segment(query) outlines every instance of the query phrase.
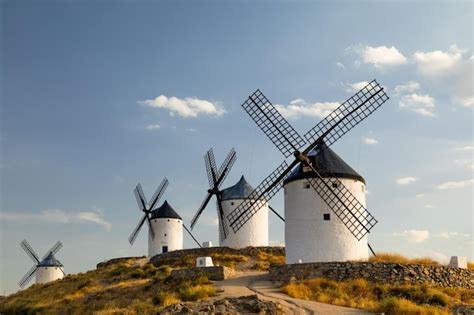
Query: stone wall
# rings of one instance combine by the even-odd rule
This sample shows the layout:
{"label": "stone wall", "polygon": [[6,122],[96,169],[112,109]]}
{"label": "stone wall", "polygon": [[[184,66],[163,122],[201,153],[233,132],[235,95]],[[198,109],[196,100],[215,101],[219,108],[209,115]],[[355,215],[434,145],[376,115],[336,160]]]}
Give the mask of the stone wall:
{"label": "stone wall", "polygon": [[465,269],[455,268],[444,266],[436,266],[409,264],[383,263],[357,262],[330,262],[328,263],[306,263],[274,266],[270,267],[270,277],[275,281],[287,281],[291,279],[301,280],[319,277],[324,277],[337,280],[348,280],[362,278],[374,283],[407,284],[421,284],[425,283],[445,287],[460,287],[474,289],[474,271]]}
{"label": "stone wall", "polygon": [[215,266],[211,267],[199,267],[184,269],[176,269],[171,271],[171,277],[177,279],[191,279],[199,277],[201,275],[206,275],[209,280],[218,281],[226,279],[233,275],[234,271],[230,268],[222,266]]}
{"label": "stone wall", "polygon": [[275,255],[285,255],[285,251],[284,247],[269,247],[249,247],[241,249],[238,249],[226,247],[220,247],[198,248],[179,250],[169,252],[160,254],[155,256],[150,259],[150,262],[156,265],[162,264],[169,260],[170,261],[187,257],[195,257],[212,256],[212,254],[230,254],[252,256],[257,256],[259,252],[271,253]]}

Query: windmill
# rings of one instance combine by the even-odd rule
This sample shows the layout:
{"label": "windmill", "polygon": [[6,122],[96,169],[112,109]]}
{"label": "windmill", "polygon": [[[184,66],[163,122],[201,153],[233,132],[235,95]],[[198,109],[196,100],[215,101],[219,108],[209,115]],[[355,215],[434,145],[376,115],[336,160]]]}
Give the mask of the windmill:
{"label": "windmill", "polygon": [[235,185],[222,190],[221,187],[233,166],[236,160],[236,153],[234,148],[231,149],[221,166],[218,170],[213,151],[211,147],[206,153],[204,157],[205,165],[209,183],[209,188],[205,197],[201,205],[197,211],[191,222],[191,228],[193,229],[204,210],[213,196],[216,196],[216,205],[218,216],[220,246],[227,246],[240,248],[250,246],[268,246],[268,210],[273,211],[281,220],[285,221],[275,210],[266,203],[261,205],[257,215],[247,225],[244,229],[235,234],[229,234],[228,225],[226,215],[231,213],[253,190],[243,175]]}
{"label": "windmill", "polygon": [[183,227],[196,243],[201,247],[200,243],[196,240],[187,227],[183,224],[182,219],[166,200],[160,207],[155,208],[167,187],[169,182],[165,177],[159,186],[156,190],[150,202],[147,201],[140,184],[138,184],[134,190],[135,197],[140,210],[144,213],[138,224],[129,237],[129,242],[132,246],[145,220],[149,226],[148,243],[148,256],[153,256],[162,253],[175,250],[179,250],[183,248]]}
{"label": "windmill", "polygon": [[36,275],[36,283],[45,283],[59,279],[62,279],[65,275],[64,271],[63,264],[56,259],[54,255],[62,248],[63,244],[59,241],[40,259],[36,253],[26,240],[23,240],[20,245],[32,260],[34,264],[30,269],[21,279],[18,284],[22,289],[30,282],[34,275]]}
{"label": "windmill", "polygon": [[[235,234],[255,213],[258,206],[270,200],[283,185],[285,178],[299,166],[307,175],[305,181],[317,193],[316,197],[323,202],[326,206],[339,220],[332,220],[338,225],[323,239],[310,239],[315,235],[308,231],[316,227],[306,225],[315,221],[311,216],[309,222],[305,222],[305,214],[311,213],[315,206],[303,199],[305,206],[297,208],[287,208],[290,191],[285,191],[285,230],[286,256],[287,263],[303,261],[347,260],[344,253],[348,239],[345,237],[335,243],[330,242],[338,238],[338,233],[346,233],[352,235],[352,240],[366,242],[368,234],[377,221],[345,185],[321,163],[322,169],[317,169],[315,163],[315,157],[321,149],[330,146],[346,133],[366,118],[388,100],[383,88],[374,80],[343,103],[302,137],[295,130],[284,118],[259,89],[255,91],[242,105],[244,109],[286,158],[293,154],[294,160],[288,165],[285,160],[268,176],[261,183],[240,206],[227,217]],[[321,244],[328,240],[327,246],[323,246],[324,250],[336,252],[336,258],[322,251]],[[295,216],[295,220],[289,220],[290,213]],[[300,230],[300,233],[287,233]],[[306,223],[304,227],[297,225]]]}

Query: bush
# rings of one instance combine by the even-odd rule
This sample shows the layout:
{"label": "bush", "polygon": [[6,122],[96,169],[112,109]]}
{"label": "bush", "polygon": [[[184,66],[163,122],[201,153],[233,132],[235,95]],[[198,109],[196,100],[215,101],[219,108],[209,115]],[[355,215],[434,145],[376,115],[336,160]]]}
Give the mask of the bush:
{"label": "bush", "polygon": [[217,290],[211,285],[206,284],[204,285],[198,285],[192,286],[188,284],[185,284],[179,288],[179,296],[181,300],[186,301],[194,301],[206,298],[215,296],[217,294]]}
{"label": "bush", "polygon": [[121,264],[115,265],[112,266],[110,271],[108,273],[109,276],[112,277],[119,276],[128,272],[130,268],[126,265],[122,263]]}
{"label": "bush", "polygon": [[155,305],[163,306],[167,306],[173,304],[179,303],[181,301],[173,294],[171,294],[167,292],[161,291],[159,291],[152,299],[152,303]]}
{"label": "bush", "polygon": [[412,302],[405,299],[393,297],[389,297],[381,301],[380,305],[374,311],[380,312],[389,315],[397,315],[401,314],[408,315],[448,315],[450,312],[433,307],[425,306],[423,307],[419,306]]}
{"label": "bush", "polygon": [[369,262],[383,262],[388,263],[411,264],[434,265],[438,265],[440,264],[436,261],[432,259],[427,257],[419,258],[408,258],[399,254],[391,253],[385,253],[381,252],[383,253],[378,253],[377,256],[373,256],[369,258]]}

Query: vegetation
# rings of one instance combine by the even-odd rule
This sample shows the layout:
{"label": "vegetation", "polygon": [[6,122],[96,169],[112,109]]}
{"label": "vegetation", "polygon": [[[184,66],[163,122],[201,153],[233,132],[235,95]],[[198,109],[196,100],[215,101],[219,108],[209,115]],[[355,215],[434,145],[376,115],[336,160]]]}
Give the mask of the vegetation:
{"label": "vegetation", "polygon": [[382,312],[388,315],[393,314],[418,314],[422,315],[435,314],[450,314],[449,310],[453,305],[465,303],[470,304],[474,303],[474,294],[473,290],[446,288],[430,287],[426,285],[402,285],[376,284],[370,283],[362,279],[358,279],[349,281],[338,281],[322,278],[307,280],[288,284],[283,287],[283,292],[293,297],[297,298],[350,307],[366,309],[380,313]]}
{"label": "vegetation", "polygon": [[285,257],[280,255],[275,255],[271,253],[260,251],[257,256],[257,262],[253,265],[252,269],[264,271],[269,269],[270,266],[275,265],[280,265],[285,264]]}
{"label": "vegetation", "polygon": [[146,264],[142,266],[135,265],[135,259],[123,260],[100,269],[74,275],[68,275],[62,280],[40,285],[35,284],[28,288],[6,297],[0,300],[0,313],[11,314],[56,314],[60,313],[95,314],[155,314],[163,307],[182,301],[194,301],[216,295],[216,291],[205,276],[190,280],[178,282],[169,276],[172,270],[171,266],[163,265],[157,268],[151,264]]}
{"label": "vegetation", "polygon": [[398,254],[392,253],[385,253],[381,252],[383,253],[377,253],[377,256],[374,256],[370,257],[369,262],[384,262],[388,263],[411,264],[434,265],[438,265],[440,264],[436,261],[432,259],[427,257],[419,258],[408,258],[404,256]]}

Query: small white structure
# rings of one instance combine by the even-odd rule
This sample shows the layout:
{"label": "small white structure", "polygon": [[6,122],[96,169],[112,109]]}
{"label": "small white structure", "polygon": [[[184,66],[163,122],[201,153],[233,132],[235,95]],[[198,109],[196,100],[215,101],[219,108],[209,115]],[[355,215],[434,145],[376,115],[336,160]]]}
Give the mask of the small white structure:
{"label": "small white structure", "polygon": [[[311,171],[306,169],[300,163],[284,181],[284,193],[286,264],[298,263],[358,260],[368,260],[368,248],[367,235],[358,241],[343,223],[326,204],[308,182],[308,178],[316,177]],[[333,151],[323,143],[316,152],[308,155],[313,165],[323,177],[336,177],[354,196],[364,207],[366,203],[365,196],[365,180]]]}
{"label": "small white structure", "polygon": [[212,247],[212,242],[210,241],[205,241],[204,240],[203,245],[202,247],[204,248],[208,248]]}
{"label": "small white structure", "polygon": [[64,278],[64,267],[51,253],[43,259],[37,266],[36,273],[36,283],[45,283]]}
{"label": "small white structure", "polygon": [[149,230],[148,237],[148,256],[154,256],[163,253],[176,250],[181,250],[183,247],[183,232],[182,219],[170,205],[166,200],[162,206],[152,211],[150,217],[150,223],[155,235],[153,236]]}
{"label": "small white structure", "polygon": [[[223,236],[222,227],[219,225],[220,241],[220,246],[225,246],[235,248],[244,248],[250,246],[268,246],[268,203],[265,203],[235,234],[230,230],[225,240]],[[227,216],[237,208],[243,201],[253,190],[253,188],[245,179],[243,175],[235,185],[221,191],[222,206],[227,226],[230,226],[230,222],[228,222]]]}
{"label": "small white structure", "polygon": [[467,261],[466,257],[458,256],[452,256],[450,259],[449,265],[447,266],[452,267],[466,269],[467,269]]}
{"label": "small white structure", "polygon": [[213,264],[212,257],[197,257],[196,260],[196,267],[211,267],[215,266]]}

